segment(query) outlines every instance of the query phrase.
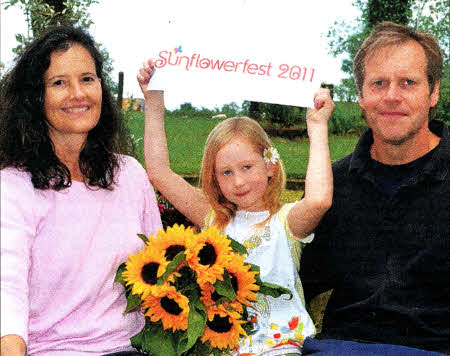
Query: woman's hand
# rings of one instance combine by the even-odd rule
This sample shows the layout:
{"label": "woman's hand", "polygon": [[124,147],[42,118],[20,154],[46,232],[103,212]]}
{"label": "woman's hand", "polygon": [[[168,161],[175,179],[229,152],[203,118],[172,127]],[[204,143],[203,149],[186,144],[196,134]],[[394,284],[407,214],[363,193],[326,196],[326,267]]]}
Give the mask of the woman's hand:
{"label": "woman's hand", "polygon": [[15,335],[6,335],[2,337],[1,338],[1,355],[8,356],[25,356],[26,354],[26,346],[24,341],[21,336]]}
{"label": "woman's hand", "polygon": [[150,59],[145,62],[144,62],[142,66],[139,70],[137,76],[137,80],[144,95],[144,98],[147,98],[148,92],[148,85],[155,71],[155,68],[153,59]]}

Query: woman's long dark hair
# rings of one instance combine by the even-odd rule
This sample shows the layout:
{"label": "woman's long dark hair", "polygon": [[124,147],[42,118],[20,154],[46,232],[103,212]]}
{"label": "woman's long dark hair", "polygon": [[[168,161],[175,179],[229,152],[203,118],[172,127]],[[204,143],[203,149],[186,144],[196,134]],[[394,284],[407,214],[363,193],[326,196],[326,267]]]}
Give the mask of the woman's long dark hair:
{"label": "woman's long dark hair", "polygon": [[75,43],[83,46],[91,55],[95,63],[97,77],[101,78],[102,97],[101,114],[97,126],[90,131],[79,158],[79,164],[86,183],[90,186],[108,189],[112,189],[115,174],[119,166],[118,157],[115,153],[132,153],[134,146],[106,83],[103,72],[103,60],[91,36],[79,28],[68,26],[59,26],[51,28],[30,43],[17,58],[15,65],[0,82],[0,168],[13,167],[30,173],[32,183],[36,189],[51,189],[60,190],[71,186],[71,176],[69,170],[56,156],[54,146],[50,138],[46,118],[44,114],[44,74],[50,65],[50,56],[55,51],[66,50]]}

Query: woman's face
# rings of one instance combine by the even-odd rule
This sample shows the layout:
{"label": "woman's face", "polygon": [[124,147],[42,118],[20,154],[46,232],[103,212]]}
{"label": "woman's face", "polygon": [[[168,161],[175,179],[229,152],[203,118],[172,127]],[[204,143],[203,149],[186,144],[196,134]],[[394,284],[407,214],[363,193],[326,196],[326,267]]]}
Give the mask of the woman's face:
{"label": "woman's face", "polygon": [[77,43],[67,49],[53,52],[50,57],[50,66],[44,74],[44,111],[48,124],[50,137],[55,145],[69,143],[73,140],[86,140],[88,132],[97,125],[101,114],[102,94],[101,82],[97,75],[94,61],[87,49]]}

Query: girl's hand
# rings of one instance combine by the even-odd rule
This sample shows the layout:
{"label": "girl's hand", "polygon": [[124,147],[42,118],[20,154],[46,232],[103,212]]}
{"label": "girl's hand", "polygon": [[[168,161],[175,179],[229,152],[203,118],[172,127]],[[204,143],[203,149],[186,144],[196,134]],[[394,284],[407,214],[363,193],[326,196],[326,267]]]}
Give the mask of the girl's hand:
{"label": "girl's hand", "polygon": [[314,100],[314,108],[308,108],[306,115],[306,119],[308,126],[311,124],[324,124],[326,125],[335,107],[335,105],[331,98],[330,94],[330,90],[325,88],[321,88],[315,93]]}
{"label": "girl's hand", "polygon": [[137,80],[144,95],[144,97],[146,97],[148,90],[148,85],[155,71],[155,68],[153,59],[150,59],[145,62],[144,62],[137,75]]}

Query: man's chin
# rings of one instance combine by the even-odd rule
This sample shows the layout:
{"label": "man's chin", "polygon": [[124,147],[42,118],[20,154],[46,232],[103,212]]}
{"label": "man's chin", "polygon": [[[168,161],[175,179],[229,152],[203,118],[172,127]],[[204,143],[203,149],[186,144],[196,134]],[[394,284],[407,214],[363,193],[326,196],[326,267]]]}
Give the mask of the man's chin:
{"label": "man's chin", "polygon": [[417,131],[412,131],[408,132],[396,132],[398,133],[392,132],[384,132],[379,132],[378,137],[380,141],[386,144],[395,146],[399,146],[412,139],[417,133]]}

